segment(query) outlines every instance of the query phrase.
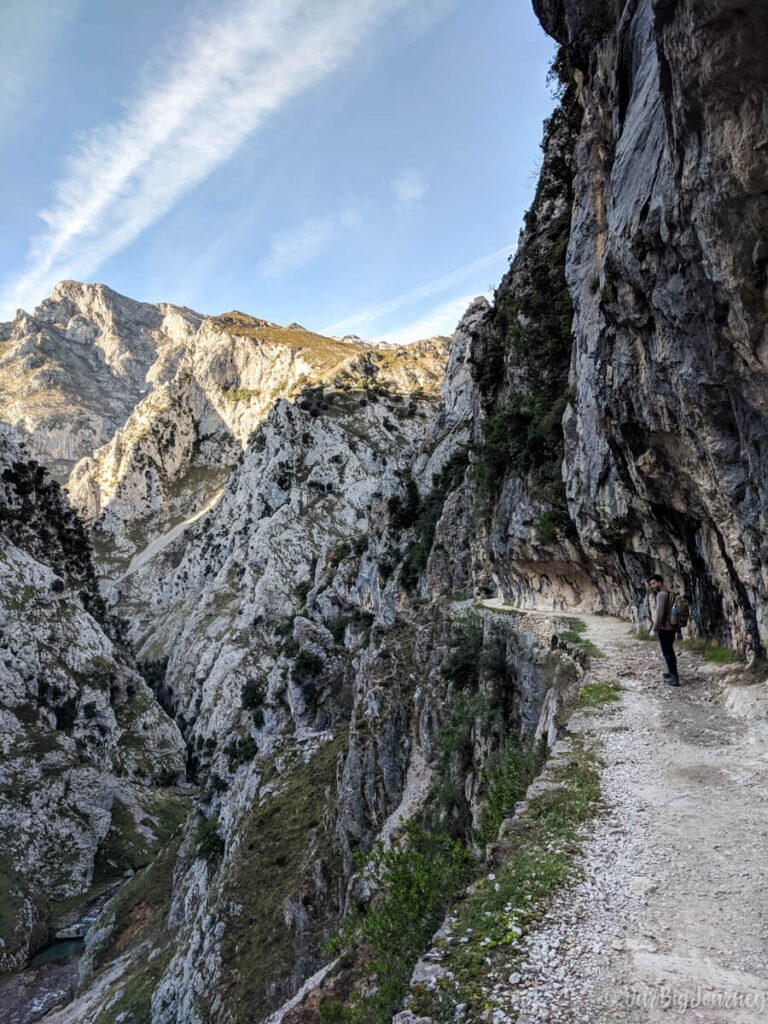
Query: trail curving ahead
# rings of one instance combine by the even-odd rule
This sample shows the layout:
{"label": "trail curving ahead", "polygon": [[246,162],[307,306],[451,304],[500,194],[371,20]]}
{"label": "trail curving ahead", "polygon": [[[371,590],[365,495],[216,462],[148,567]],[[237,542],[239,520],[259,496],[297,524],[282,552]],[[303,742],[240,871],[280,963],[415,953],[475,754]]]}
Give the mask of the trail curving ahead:
{"label": "trail curving ahead", "polygon": [[623,689],[621,703],[575,711],[567,730],[596,745],[604,763],[601,785],[606,808],[590,827],[574,881],[556,893],[539,927],[528,935],[520,983],[510,987],[510,1011],[521,1024],[538,1022],[654,1024],[676,1020],[714,1024],[754,1024],[768,1020],[768,682],[751,679],[739,665],[712,665],[687,652],[679,652],[681,686],[673,689],[662,681],[664,666],[657,643],[634,638],[627,623],[605,616],[579,616],[587,625],[586,635],[607,657],[593,660],[586,682],[616,679]]}

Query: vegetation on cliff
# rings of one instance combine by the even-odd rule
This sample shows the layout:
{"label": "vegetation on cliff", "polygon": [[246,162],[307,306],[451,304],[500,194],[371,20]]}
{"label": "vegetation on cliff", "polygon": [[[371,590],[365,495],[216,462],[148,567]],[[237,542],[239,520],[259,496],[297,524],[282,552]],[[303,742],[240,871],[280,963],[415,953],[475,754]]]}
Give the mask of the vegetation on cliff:
{"label": "vegetation on cliff", "polygon": [[571,323],[573,312],[565,277],[565,263],[573,195],[573,151],[582,113],[576,95],[573,71],[561,49],[550,71],[560,103],[545,123],[542,144],[544,162],[534,201],[527,214],[518,252],[508,273],[496,291],[494,303],[482,332],[472,372],[486,408],[481,441],[473,451],[473,472],[482,498],[493,503],[509,476],[521,476],[533,497],[548,504],[539,539],[553,540],[557,530],[566,529],[568,521],[561,472],[564,446],[561,423],[568,399],[568,379],[573,341]]}

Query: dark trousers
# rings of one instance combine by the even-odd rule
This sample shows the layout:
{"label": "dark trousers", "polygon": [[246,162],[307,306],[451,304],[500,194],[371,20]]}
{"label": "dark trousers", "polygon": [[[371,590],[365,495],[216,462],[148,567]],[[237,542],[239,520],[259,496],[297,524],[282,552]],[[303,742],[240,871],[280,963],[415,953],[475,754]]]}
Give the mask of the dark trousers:
{"label": "dark trousers", "polygon": [[676,637],[676,631],[659,629],[658,634],[661,650],[669,672],[672,676],[677,676],[677,662],[674,647],[674,641]]}

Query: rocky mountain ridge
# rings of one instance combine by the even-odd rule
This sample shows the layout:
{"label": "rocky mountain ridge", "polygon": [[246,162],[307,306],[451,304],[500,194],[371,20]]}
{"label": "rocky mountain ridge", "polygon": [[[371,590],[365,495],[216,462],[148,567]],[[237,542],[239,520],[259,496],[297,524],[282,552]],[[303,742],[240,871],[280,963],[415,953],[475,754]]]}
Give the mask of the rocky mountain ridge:
{"label": "rocky mountain ridge", "polygon": [[280,396],[289,396],[330,379],[353,388],[374,382],[407,392],[416,388],[433,394],[439,385],[446,356],[446,340],[437,338],[398,348],[325,338],[292,323],[284,327],[237,312],[207,318],[181,306],[135,302],[104,286],[65,281],[30,315],[23,311],[4,329],[0,363],[0,413],[21,431],[36,458],[66,484],[72,505],[93,525],[102,563],[120,567],[154,538],[204,507],[225,482],[250,434]]}

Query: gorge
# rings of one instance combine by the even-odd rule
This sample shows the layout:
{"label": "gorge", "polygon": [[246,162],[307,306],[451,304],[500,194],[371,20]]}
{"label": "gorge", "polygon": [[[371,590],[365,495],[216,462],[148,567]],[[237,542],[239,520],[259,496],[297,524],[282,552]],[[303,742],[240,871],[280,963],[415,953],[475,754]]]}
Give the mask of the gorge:
{"label": "gorge", "polygon": [[[762,5],[726,0],[533,0],[537,17],[561,47],[553,68],[559,103],[544,128],[542,169],[516,252],[491,301],[474,300],[451,339],[435,337],[402,348],[329,337],[234,311],[218,316],[129,299],[102,285],[64,281],[34,310],[0,329],[0,726],[0,968],[13,1021],[81,1024],[502,1020],[475,992],[435,1009],[411,973],[458,896],[504,856],[503,825],[564,735],[592,657],[577,616],[613,615],[638,631],[649,625],[647,578],[655,571],[690,597],[695,634],[714,642],[765,681],[768,637],[768,322],[768,122],[765,99],[768,18]],[[31,959],[52,937],[84,936],[84,949],[60,988],[20,984]],[[396,851],[406,851],[413,878],[425,863],[424,906],[408,891],[416,919],[378,916],[400,867]],[[574,792],[586,802],[598,769],[570,751]]]}

